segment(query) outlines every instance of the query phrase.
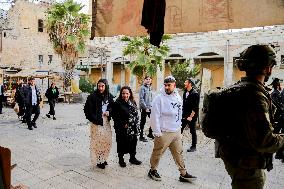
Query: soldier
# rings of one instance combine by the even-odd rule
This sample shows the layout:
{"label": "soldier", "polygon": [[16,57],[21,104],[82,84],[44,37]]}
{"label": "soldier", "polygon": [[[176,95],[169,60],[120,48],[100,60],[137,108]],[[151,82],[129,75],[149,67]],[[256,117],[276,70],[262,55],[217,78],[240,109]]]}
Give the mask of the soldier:
{"label": "soldier", "polygon": [[[273,121],[271,98],[264,85],[264,84],[268,79],[272,72],[272,68],[276,65],[275,54],[272,48],[266,45],[253,45],[240,54],[240,58],[237,60],[238,68],[242,71],[246,71],[246,77],[242,78],[240,82],[244,87],[241,91],[245,93],[239,93],[239,99],[241,103],[238,103],[241,109],[235,116],[235,120],[232,120],[231,124],[238,123],[238,127],[235,130],[233,136],[226,137],[219,141],[220,145],[219,150],[220,155],[225,165],[225,167],[232,180],[231,184],[233,189],[242,189],[246,188],[253,189],[261,189],[264,187],[265,179],[264,169],[270,170],[273,168],[272,163],[272,154],[284,146],[284,139],[283,135],[274,133],[272,125]],[[236,107],[232,107],[234,110]]]}

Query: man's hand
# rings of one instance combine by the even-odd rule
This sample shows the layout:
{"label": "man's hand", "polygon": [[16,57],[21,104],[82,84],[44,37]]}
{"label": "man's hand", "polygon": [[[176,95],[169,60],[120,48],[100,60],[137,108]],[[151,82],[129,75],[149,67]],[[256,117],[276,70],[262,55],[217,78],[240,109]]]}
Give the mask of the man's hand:
{"label": "man's hand", "polygon": [[128,128],[128,124],[125,124],[124,128]]}
{"label": "man's hand", "polygon": [[187,116],[187,120],[190,121],[192,121],[193,116],[194,118],[195,112],[193,110],[188,118]]}
{"label": "man's hand", "polygon": [[103,116],[109,116],[109,111],[107,111],[103,113]]}

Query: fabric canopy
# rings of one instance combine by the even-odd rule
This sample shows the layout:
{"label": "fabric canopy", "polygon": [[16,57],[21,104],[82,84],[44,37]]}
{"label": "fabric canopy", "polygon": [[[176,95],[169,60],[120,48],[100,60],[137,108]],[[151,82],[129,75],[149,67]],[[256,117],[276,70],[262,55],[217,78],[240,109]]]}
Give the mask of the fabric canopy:
{"label": "fabric canopy", "polygon": [[[284,24],[284,0],[275,0],[271,1],[265,0],[187,0],[166,0],[165,33],[171,34],[176,33],[204,32],[225,29],[231,29]],[[97,37],[121,35],[137,36],[146,35],[146,30],[141,25],[141,18],[142,14],[143,0],[97,0],[93,2],[92,10],[93,14],[92,29],[92,35]]]}

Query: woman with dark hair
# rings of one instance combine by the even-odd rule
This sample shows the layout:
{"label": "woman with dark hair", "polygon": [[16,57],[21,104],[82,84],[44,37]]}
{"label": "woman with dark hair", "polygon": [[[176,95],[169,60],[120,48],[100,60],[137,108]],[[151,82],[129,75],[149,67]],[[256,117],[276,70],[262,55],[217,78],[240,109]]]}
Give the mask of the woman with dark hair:
{"label": "woman with dark hair", "polygon": [[55,113],[55,106],[56,100],[59,96],[59,92],[57,87],[56,86],[54,82],[52,82],[50,86],[47,90],[45,94],[45,95],[48,99],[48,104],[49,102],[50,109],[48,114],[45,115],[49,118],[51,117],[49,116],[53,116],[53,120],[56,120]]}
{"label": "woman with dark hair", "polygon": [[137,106],[135,101],[133,95],[131,88],[127,86],[123,86],[120,91],[120,94],[113,106],[113,112],[112,116],[114,120],[114,126],[116,134],[117,150],[118,155],[119,159],[119,165],[122,167],[127,167],[123,157],[125,154],[129,153],[130,157],[129,161],[131,164],[140,165],[142,162],[136,159],[137,136],[139,133],[139,125],[138,123],[139,119]]}
{"label": "woman with dark hair", "polygon": [[96,162],[97,164],[96,166],[102,169],[104,169],[107,164],[107,160],[109,155],[112,142],[112,136],[111,127],[109,122],[110,118],[111,104],[113,103],[113,97],[109,91],[109,87],[108,83],[106,79],[100,79],[97,84],[97,89],[91,94],[88,97],[84,107],[84,112],[87,119],[91,122],[90,131],[90,149],[91,161],[94,166]]}

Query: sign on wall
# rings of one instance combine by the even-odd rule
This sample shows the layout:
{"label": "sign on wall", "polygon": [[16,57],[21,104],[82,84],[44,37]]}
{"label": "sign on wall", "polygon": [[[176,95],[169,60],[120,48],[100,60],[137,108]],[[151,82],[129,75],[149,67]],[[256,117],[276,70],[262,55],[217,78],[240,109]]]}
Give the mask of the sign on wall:
{"label": "sign on wall", "polygon": [[[166,0],[165,33],[179,33],[202,32],[226,29],[244,28],[260,26],[277,25],[284,24],[284,0],[201,0]],[[124,35],[137,36],[146,34],[146,30],[140,25],[143,5],[143,0],[97,0],[96,23],[96,27],[92,27],[92,29],[96,28],[95,32],[96,36],[107,36]]]}

